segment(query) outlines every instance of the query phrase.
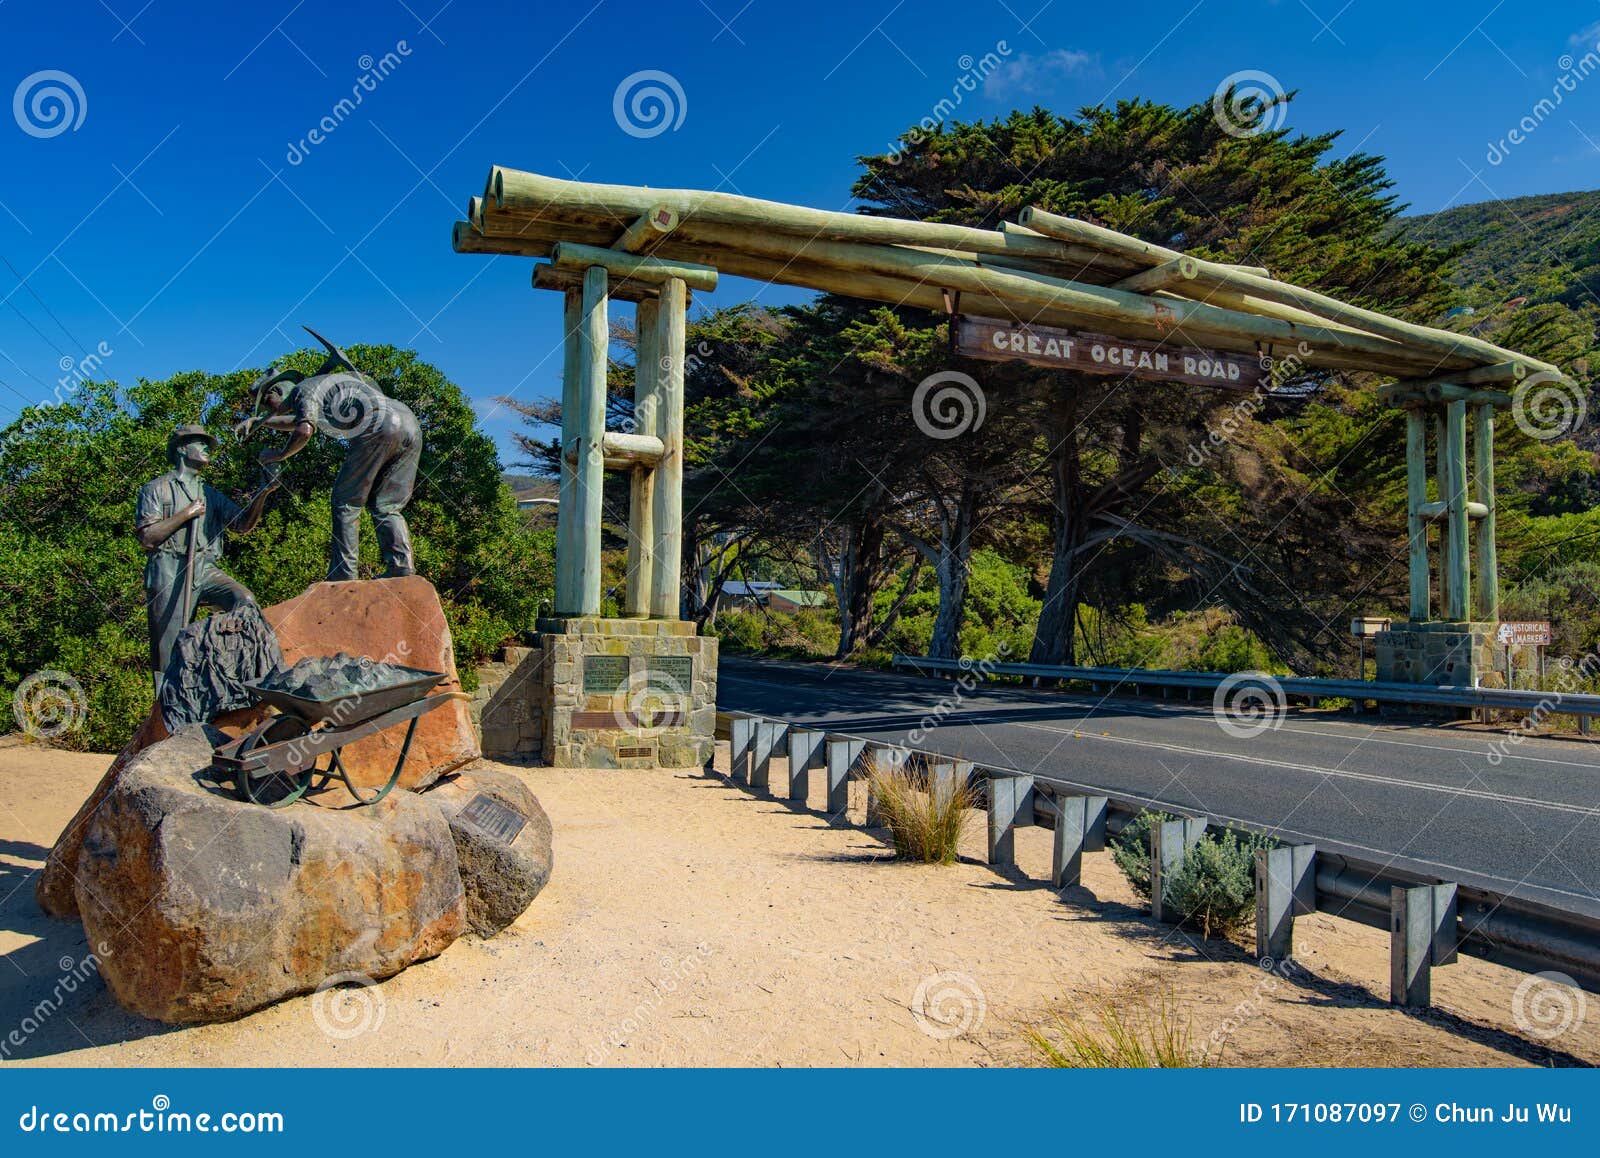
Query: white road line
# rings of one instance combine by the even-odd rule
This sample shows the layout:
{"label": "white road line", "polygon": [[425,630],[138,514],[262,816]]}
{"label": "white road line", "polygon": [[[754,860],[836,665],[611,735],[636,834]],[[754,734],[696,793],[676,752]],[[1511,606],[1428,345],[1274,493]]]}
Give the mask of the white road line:
{"label": "white road line", "polygon": [[1124,744],[1193,756],[1200,756],[1272,767],[1330,777],[1510,804],[1516,804],[1579,815],[1600,815],[1600,806],[1583,806],[1493,792],[1485,790],[1423,782],[1308,764],[1301,764],[1248,755],[1099,733],[1080,729],[1060,728],[1025,722],[1014,722],[1011,726],[1060,734],[1069,732],[1082,739]]}

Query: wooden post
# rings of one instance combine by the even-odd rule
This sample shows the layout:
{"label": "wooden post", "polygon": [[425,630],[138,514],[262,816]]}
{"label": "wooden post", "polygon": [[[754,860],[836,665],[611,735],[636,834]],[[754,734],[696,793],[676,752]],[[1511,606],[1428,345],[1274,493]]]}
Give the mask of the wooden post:
{"label": "wooden post", "polygon": [[1475,525],[1477,578],[1475,618],[1481,622],[1498,622],[1498,589],[1494,479],[1494,407],[1490,404],[1480,404],[1475,407],[1474,428],[1475,499],[1486,509]]}
{"label": "wooden post", "polygon": [[1259,850],[1255,853],[1256,928],[1256,954],[1259,960],[1281,962],[1293,957],[1293,927],[1295,917],[1315,912],[1315,847],[1311,845],[1293,845]]}
{"label": "wooden post", "polygon": [[[1444,415],[1437,408],[1433,416],[1437,498],[1448,510],[1448,440]],[[1447,521],[1439,521],[1438,560],[1439,614],[1446,619],[1450,619],[1450,574],[1448,556],[1448,530]]]}
{"label": "wooden post", "polygon": [[655,355],[658,360],[656,431],[663,444],[663,455],[657,469],[652,498],[654,543],[650,614],[656,619],[680,619],[684,376],[685,367],[686,285],[679,278],[668,278],[661,286]]}
{"label": "wooden post", "polygon": [[[640,463],[632,468],[630,486],[630,510],[627,546],[626,614],[630,617],[649,618],[652,608],[651,594],[654,577],[654,502],[655,470]],[[657,430],[660,372],[657,350],[659,306],[656,301],[640,301],[636,308],[636,327],[637,343],[634,394],[635,434],[659,437]]]}
{"label": "wooden post", "polygon": [[1431,602],[1427,524],[1421,513],[1421,507],[1426,502],[1427,465],[1425,416],[1420,406],[1414,405],[1406,409],[1406,444],[1408,519],[1408,536],[1410,552],[1410,619],[1419,623],[1431,618]]}
{"label": "wooden post", "polygon": [[1103,796],[1057,796],[1054,800],[1056,814],[1052,868],[1052,883],[1057,889],[1078,885],[1081,880],[1081,861],[1083,852],[1104,850],[1108,798]]}
{"label": "wooden post", "polygon": [[557,540],[554,609],[557,615],[576,615],[581,601],[576,575],[581,554],[580,517],[576,499],[576,459],[580,418],[578,368],[583,297],[577,292],[564,293],[563,332],[562,426],[560,449]]}
{"label": "wooden post", "polygon": [[1452,401],[1446,404],[1446,433],[1449,444],[1446,459],[1448,494],[1440,497],[1448,504],[1447,541],[1446,557],[1450,578],[1450,595],[1446,615],[1452,621],[1464,621],[1471,615],[1470,589],[1469,524],[1466,467],[1466,402]]}
{"label": "wooden post", "polygon": [[603,506],[605,416],[609,337],[607,299],[608,273],[603,267],[593,266],[584,273],[578,353],[578,437],[575,449],[575,507],[578,514],[575,584],[577,592],[575,613],[584,616],[599,615],[601,595],[601,529]]}

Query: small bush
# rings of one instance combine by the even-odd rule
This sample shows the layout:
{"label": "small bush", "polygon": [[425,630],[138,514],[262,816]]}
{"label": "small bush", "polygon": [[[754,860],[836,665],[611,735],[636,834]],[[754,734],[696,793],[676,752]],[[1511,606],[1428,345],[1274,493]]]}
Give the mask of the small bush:
{"label": "small bush", "polygon": [[1213,1063],[1204,1052],[1191,1046],[1189,1025],[1178,1016],[1176,1001],[1170,991],[1138,1007],[1104,997],[1084,1004],[1071,1004],[1044,1025],[1027,1028],[1024,1036],[1042,1064],[1053,1068],[1183,1068],[1206,1067]]}
{"label": "small bush", "polygon": [[952,864],[956,862],[959,842],[977,802],[975,794],[967,783],[934,782],[926,765],[888,766],[869,756],[865,766],[870,792],[875,800],[878,814],[891,833],[897,857],[929,864]]}
{"label": "small bush", "polygon": [[[1255,916],[1254,865],[1256,850],[1271,846],[1270,837],[1242,837],[1228,830],[1219,835],[1207,834],[1187,852],[1179,869],[1165,881],[1163,904],[1181,915],[1182,922],[1199,929],[1204,937],[1227,936],[1250,926]],[[1175,819],[1166,813],[1144,811],[1112,841],[1113,859],[1132,887],[1147,901],[1151,896],[1149,840],[1151,828],[1159,821]]]}

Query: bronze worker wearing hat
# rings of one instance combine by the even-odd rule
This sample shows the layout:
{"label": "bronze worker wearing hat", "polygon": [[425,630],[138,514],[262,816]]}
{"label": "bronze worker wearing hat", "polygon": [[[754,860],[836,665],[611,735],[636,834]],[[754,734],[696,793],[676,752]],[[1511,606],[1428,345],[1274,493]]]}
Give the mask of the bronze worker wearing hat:
{"label": "bronze worker wearing hat", "polygon": [[199,606],[205,605],[228,611],[256,601],[250,591],[218,568],[225,532],[247,533],[256,527],[269,494],[279,484],[272,478],[243,508],[201,479],[200,472],[208,465],[219,442],[200,425],[180,425],[169,438],[166,453],[172,469],[143,485],[138,495],[135,518],[137,540],[148,555],[144,573],[152,666],[158,693],[178,633],[190,622]]}

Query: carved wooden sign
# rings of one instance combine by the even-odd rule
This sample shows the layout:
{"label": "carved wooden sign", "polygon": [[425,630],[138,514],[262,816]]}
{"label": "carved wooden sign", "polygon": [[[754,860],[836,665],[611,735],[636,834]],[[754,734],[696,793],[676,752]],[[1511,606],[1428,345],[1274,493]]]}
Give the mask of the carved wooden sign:
{"label": "carved wooden sign", "polygon": [[955,319],[955,352],[970,357],[1001,361],[1018,360],[1039,366],[1206,386],[1249,392],[1262,385],[1268,374],[1255,357],[1196,348],[1135,341],[1041,325],[1028,325],[993,319],[963,316]]}

